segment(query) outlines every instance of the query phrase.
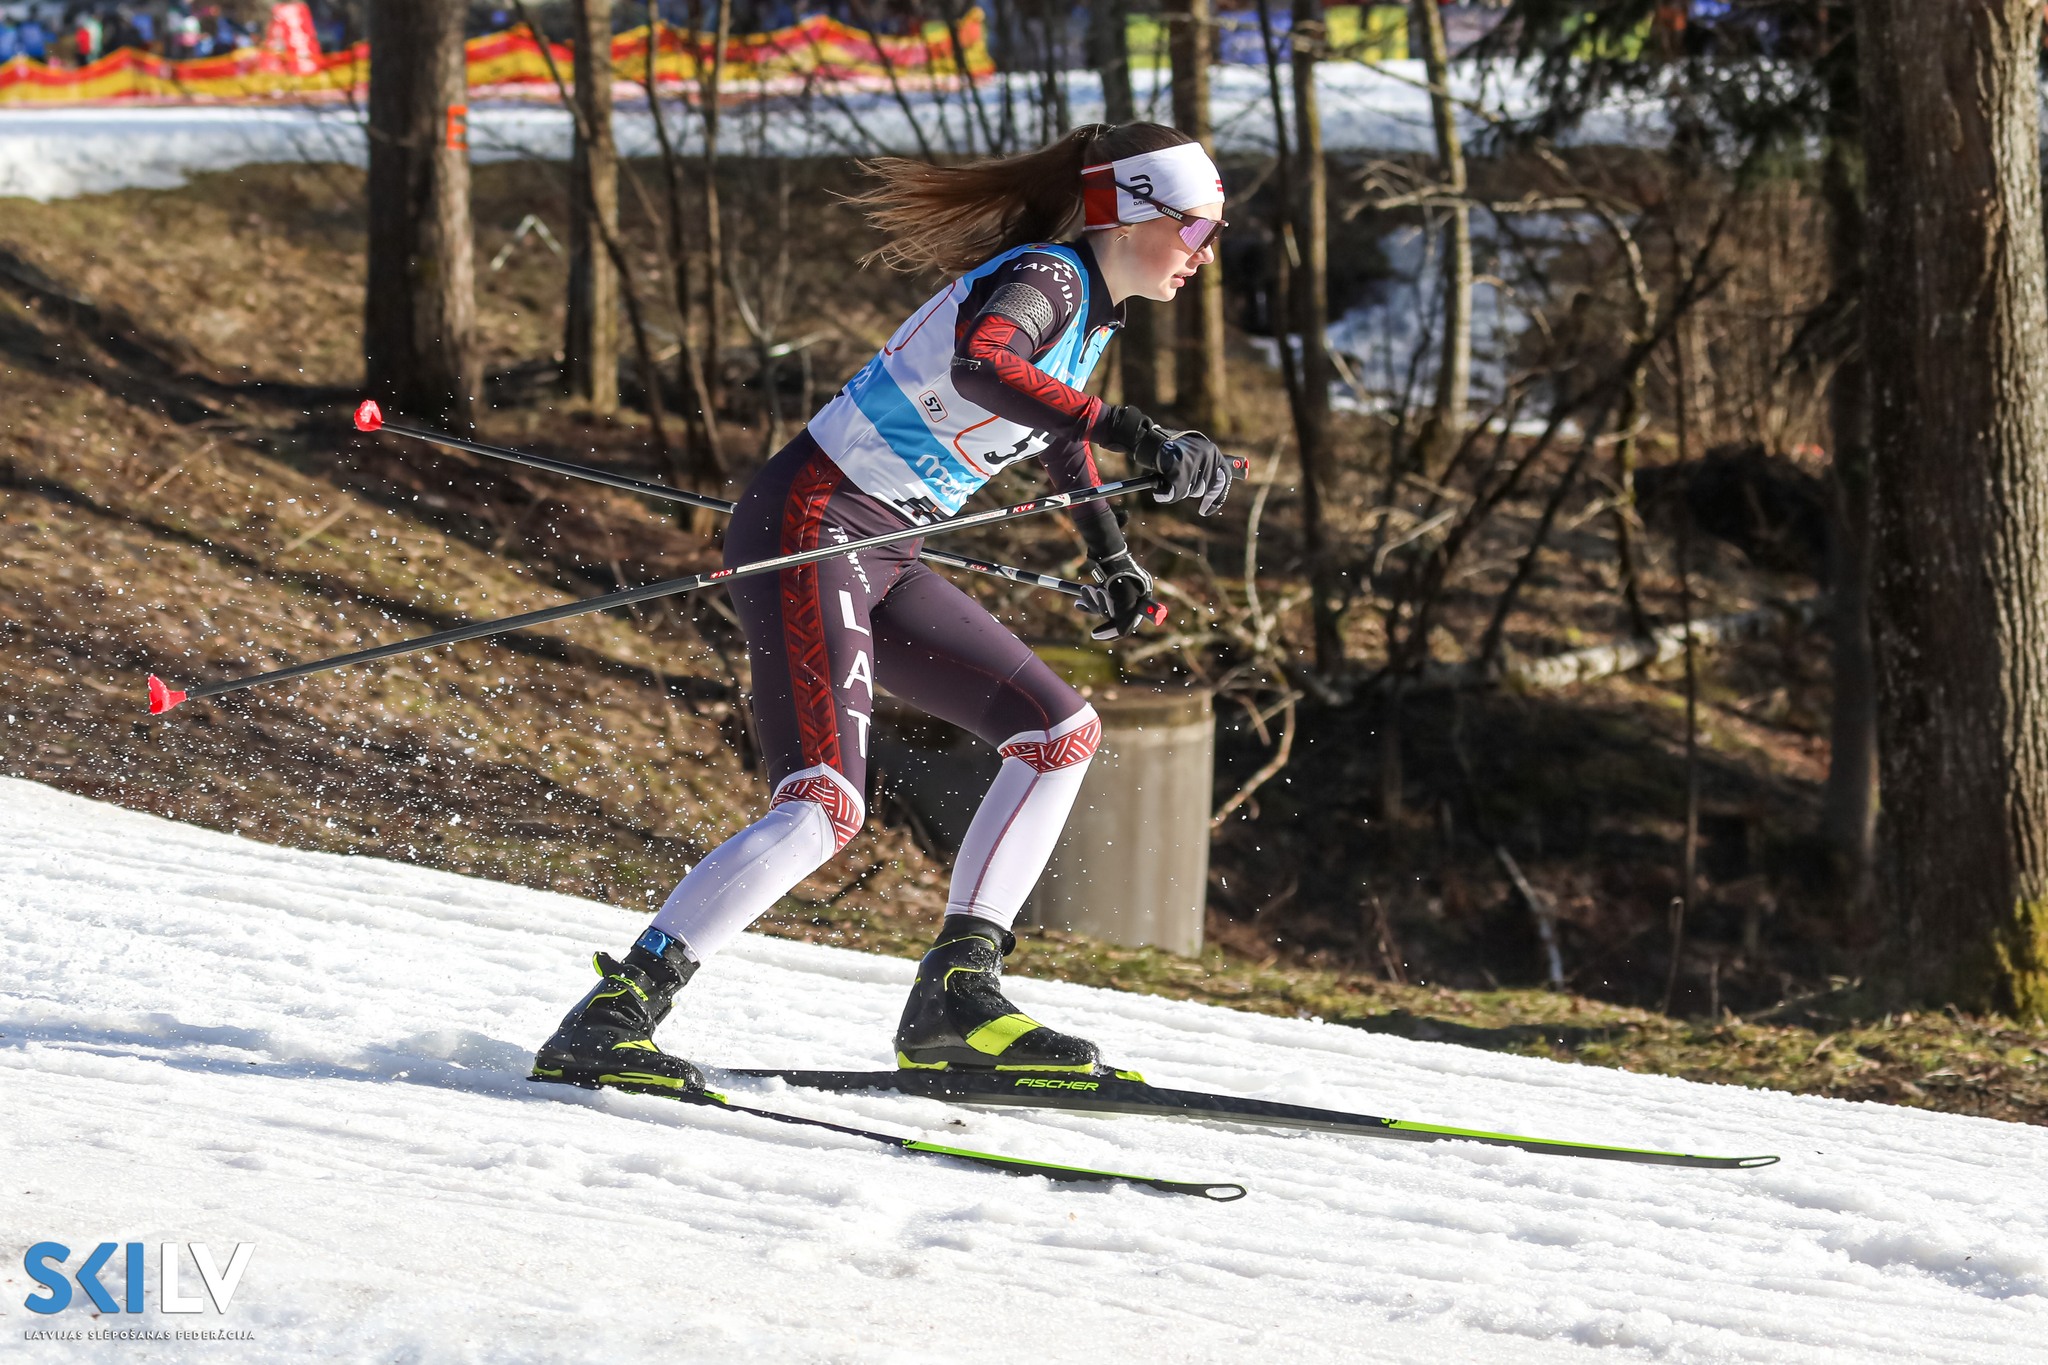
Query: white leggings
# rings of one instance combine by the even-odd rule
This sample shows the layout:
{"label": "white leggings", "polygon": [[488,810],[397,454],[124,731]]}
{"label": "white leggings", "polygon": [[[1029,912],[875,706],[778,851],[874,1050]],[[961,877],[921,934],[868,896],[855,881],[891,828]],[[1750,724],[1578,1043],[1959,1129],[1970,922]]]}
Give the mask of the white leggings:
{"label": "white leggings", "polygon": [[[837,853],[857,832],[865,816],[862,798],[835,769],[821,765],[794,773],[777,785],[770,812],[708,854],[670,894],[652,924],[681,942],[692,959],[702,962],[723,949],[773,905]],[[1085,707],[1052,729],[1019,733],[998,746],[1004,762],[970,824],[953,872],[946,913],[973,915],[1008,930],[1048,861],[1100,741],[1100,722],[1092,707]]]}

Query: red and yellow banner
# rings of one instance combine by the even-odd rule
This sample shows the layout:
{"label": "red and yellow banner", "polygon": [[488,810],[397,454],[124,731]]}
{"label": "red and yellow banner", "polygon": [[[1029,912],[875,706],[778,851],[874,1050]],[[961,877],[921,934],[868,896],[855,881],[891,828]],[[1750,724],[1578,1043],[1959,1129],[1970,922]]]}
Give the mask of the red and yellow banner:
{"label": "red and yellow banner", "polygon": [[[370,57],[367,43],[335,53],[309,53],[301,43],[279,43],[181,62],[126,48],[78,69],[54,68],[21,56],[0,65],[0,106],[52,106],[105,103],[243,103],[365,98]],[[963,54],[967,74],[979,78],[995,71],[986,46],[984,13],[977,7],[954,27],[932,22],[915,35],[874,34],[819,14],[772,32],[730,35],[721,87],[734,96],[795,93],[812,86],[886,88],[891,80],[916,89],[959,81]],[[539,43],[524,26],[467,42],[468,87],[480,96],[554,98],[555,87]],[[654,48],[656,87],[689,94],[712,64],[717,38],[661,25]],[[614,37],[613,58],[617,80],[637,84],[644,82],[650,30],[645,26]],[[564,81],[570,77],[571,51],[566,45],[551,45]]]}

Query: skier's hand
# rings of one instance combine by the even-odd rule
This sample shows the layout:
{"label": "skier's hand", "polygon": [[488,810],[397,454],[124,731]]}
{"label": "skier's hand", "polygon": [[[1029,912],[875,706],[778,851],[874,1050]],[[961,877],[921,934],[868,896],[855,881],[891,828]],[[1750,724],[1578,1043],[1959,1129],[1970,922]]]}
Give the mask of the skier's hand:
{"label": "skier's hand", "polygon": [[1201,432],[1168,430],[1131,405],[1106,407],[1090,434],[1091,440],[1108,448],[1128,453],[1138,469],[1163,475],[1167,483],[1153,495],[1158,502],[1167,503],[1199,496],[1198,511],[1206,517],[1221,509],[1233,478],[1243,473],[1238,463],[1225,456],[1211,439]]}
{"label": "skier's hand", "polygon": [[1158,455],[1156,469],[1167,481],[1166,486],[1153,493],[1156,501],[1167,503],[1199,496],[1198,513],[1206,517],[1219,512],[1227,497],[1233,477],[1231,463],[1210,438],[1199,431],[1169,432]]}
{"label": "skier's hand", "polygon": [[1157,625],[1166,620],[1166,607],[1152,596],[1153,579],[1125,550],[1106,558],[1090,560],[1090,567],[1098,583],[1087,588],[1077,605],[1081,611],[1107,618],[1090,632],[1095,640],[1110,640],[1134,633],[1142,621]]}

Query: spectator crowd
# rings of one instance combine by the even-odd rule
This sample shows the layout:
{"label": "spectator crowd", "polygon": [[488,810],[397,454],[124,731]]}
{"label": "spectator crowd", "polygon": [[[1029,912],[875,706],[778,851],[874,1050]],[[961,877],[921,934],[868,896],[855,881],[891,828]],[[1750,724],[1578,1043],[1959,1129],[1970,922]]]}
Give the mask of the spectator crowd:
{"label": "spectator crowd", "polygon": [[[216,56],[261,43],[269,20],[268,5],[203,3],[181,0],[0,0],[0,62],[20,56],[65,68],[82,65],[121,48],[135,48],[181,61]],[[332,50],[349,41],[341,4],[315,0],[310,6],[322,49]]]}

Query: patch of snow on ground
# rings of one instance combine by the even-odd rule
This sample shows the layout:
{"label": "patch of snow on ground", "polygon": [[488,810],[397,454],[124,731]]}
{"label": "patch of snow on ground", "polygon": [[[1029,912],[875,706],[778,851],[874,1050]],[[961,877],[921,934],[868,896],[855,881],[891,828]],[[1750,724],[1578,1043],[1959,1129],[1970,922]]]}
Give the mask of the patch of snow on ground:
{"label": "patch of snow on ground", "polygon": [[[0,1169],[0,1354],[19,1359],[474,1361],[773,1358],[777,1360],[1846,1361],[2036,1361],[2048,1326],[2048,1132],[2024,1126],[1577,1067],[1057,983],[1015,981],[1018,1002],[1161,1082],[1551,1136],[1786,1158],[1763,1171],[1693,1171],[1570,1160],[1465,1144],[1414,1144],[1137,1119],[973,1111],[898,1096],[825,1097],[763,1084],[755,1101],[964,1146],[1175,1177],[1243,1180],[1250,1197],[1222,1205],[1135,1189],[1053,1186],[653,1098],[551,1089],[524,1080],[531,1049],[588,983],[588,952],[623,948],[642,920],[604,905],[369,859],[287,851],[114,808],[17,780],[0,780]],[[660,1036],[674,1049],[723,1065],[883,1066],[912,963],[750,936],[697,977]],[[103,1240],[257,1245],[229,1313],[173,1320],[150,1308],[140,1319],[28,1313],[23,1253],[45,1239],[82,1251]],[[119,1346],[21,1341],[26,1330],[122,1326],[242,1328],[254,1342]]]}
{"label": "patch of snow on ground", "polygon": [[[361,112],[342,104],[303,106],[122,106],[0,109],[0,194],[45,200],[131,187],[168,188],[196,173],[252,164],[304,161],[365,165],[368,147]],[[888,94],[868,92],[814,101],[808,110],[787,99],[740,106],[726,115],[723,146],[733,154],[802,156],[917,151],[913,117],[933,147],[964,146],[966,106],[960,95],[907,92],[903,105]],[[1388,64],[1384,70],[1334,62],[1319,67],[1318,92],[1327,148],[1332,151],[1427,152],[1435,147],[1420,62]],[[473,104],[470,117],[471,154],[476,161],[569,157],[572,120],[551,101]],[[1218,144],[1224,152],[1262,152],[1273,146],[1271,107],[1264,70],[1226,65],[1212,70],[1212,111]],[[1577,136],[1583,141],[1661,143],[1665,124],[1657,105],[1640,100],[1597,111]],[[1522,114],[1534,107],[1527,79],[1490,69],[1467,68],[1453,81],[1458,97]],[[625,156],[657,156],[655,129],[644,105],[628,103],[615,113],[615,136]],[[1071,121],[1078,124],[1103,118],[1100,78],[1091,71],[1065,73]],[[1137,71],[1135,95],[1141,117],[1170,118],[1163,72]],[[1028,129],[1035,127],[1037,74],[1011,77],[1015,116]],[[701,120],[665,100],[670,131],[687,150],[701,147]],[[999,122],[1000,85],[984,81],[980,99],[991,123]],[[1468,136],[1486,126],[1468,116]],[[1291,121],[1291,95],[1282,96]]]}

